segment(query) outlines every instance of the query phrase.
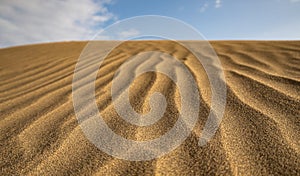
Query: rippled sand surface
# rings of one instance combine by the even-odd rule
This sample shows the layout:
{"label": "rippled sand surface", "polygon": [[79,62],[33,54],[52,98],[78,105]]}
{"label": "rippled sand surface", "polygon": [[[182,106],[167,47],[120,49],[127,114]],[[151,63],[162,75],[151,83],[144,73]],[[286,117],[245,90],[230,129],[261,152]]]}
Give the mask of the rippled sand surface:
{"label": "rippled sand surface", "polygon": [[[126,138],[140,141],[153,139],[158,137],[170,130],[178,118],[180,103],[180,95],[175,83],[162,74],[152,72],[144,74],[136,78],[130,87],[129,97],[133,108],[140,113],[146,113],[150,110],[148,98],[157,90],[165,96],[168,104],[165,115],[153,125],[140,127],[128,123],[119,117],[114,108],[110,92],[115,71],[130,57],[142,51],[161,51],[170,54],[186,65],[192,73],[199,87],[200,103],[199,119],[190,136],[175,150],[159,158],[148,161],[128,161],[115,158],[103,152],[93,145],[83,134],[75,116],[72,99],[72,80],[76,62],[86,42],[73,42],[40,44],[0,49],[0,175],[124,175],[128,174],[137,175],[163,175],[167,174],[180,175],[194,174],[201,175],[300,175],[300,41],[212,41],[211,44],[220,58],[224,70],[227,89],[227,99],[225,113],[219,129],[210,142],[206,146],[198,147],[198,140],[207,118],[210,109],[211,99],[210,86],[205,72],[202,66],[191,53],[181,46],[173,42],[167,41],[137,41],[124,43],[112,52],[102,65],[99,71],[95,85],[96,101],[101,114],[108,125],[114,132]],[[187,44],[195,46],[195,41],[186,41]]]}

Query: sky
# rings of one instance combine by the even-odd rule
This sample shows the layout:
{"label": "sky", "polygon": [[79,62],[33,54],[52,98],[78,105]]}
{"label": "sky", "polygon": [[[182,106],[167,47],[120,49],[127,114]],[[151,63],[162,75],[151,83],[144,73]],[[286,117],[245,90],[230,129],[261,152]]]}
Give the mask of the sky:
{"label": "sky", "polygon": [[[254,0],[250,1],[242,0],[153,0],[50,0],[32,0],[28,1],[18,0],[0,0],[0,47],[5,47],[35,43],[59,41],[88,40],[92,39],[97,33],[106,27],[119,21],[131,17],[143,15],[159,15],[171,17],[181,20],[197,29],[207,40],[300,40],[300,0]],[[132,30],[130,31],[123,31],[120,33],[128,36],[139,31]]]}

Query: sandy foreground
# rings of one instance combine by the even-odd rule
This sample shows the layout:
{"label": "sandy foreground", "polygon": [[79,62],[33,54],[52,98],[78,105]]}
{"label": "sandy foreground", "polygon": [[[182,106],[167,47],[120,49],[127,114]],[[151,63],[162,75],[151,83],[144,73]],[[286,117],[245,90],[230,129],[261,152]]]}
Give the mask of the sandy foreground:
{"label": "sandy foreground", "polygon": [[217,53],[223,66],[227,88],[227,97],[225,113],[220,126],[212,140],[205,146],[199,148],[198,140],[210,110],[211,92],[207,76],[202,66],[187,50],[173,42],[161,41],[140,41],[124,43],[112,52],[100,68],[95,85],[96,102],[103,118],[110,128],[116,133],[128,139],[144,141],[157,138],[171,129],[178,117],[180,104],[180,95],[175,83],[164,75],[152,72],[144,74],[136,78],[130,87],[129,97],[133,108],[140,113],[147,113],[149,109],[149,96],[154,92],[158,91],[165,95],[168,104],[166,112],[160,120],[151,126],[139,127],[128,123],[119,117],[114,109],[110,93],[112,79],[116,70],[131,56],[143,51],[155,50],[169,53],[187,66],[192,72],[199,87],[200,101],[200,108],[199,119],[190,136],[177,148],[168,154],[156,159],[148,161],[128,161],[115,158],[103,152],[93,145],[84,135],[75,116],[72,99],[72,80],[76,62],[86,42],[75,42],[55,43],[32,45],[0,49],[0,175],[105,175],[109,174],[118,175],[154,175],[164,175],[168,174],[181,175],[300,175],[300,41],[212,41],[211,44]]}

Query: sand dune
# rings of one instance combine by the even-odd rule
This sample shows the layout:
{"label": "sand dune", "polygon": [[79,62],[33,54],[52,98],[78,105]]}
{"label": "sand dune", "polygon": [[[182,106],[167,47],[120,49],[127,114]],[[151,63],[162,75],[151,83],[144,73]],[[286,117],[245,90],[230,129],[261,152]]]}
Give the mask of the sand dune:
{"label": "sand dune", "polygon": [[211,96],[210,86],[205,71],[192,54],[182,47],[173,42],[161,41],[141,41],[124,43],[111,53],[100,68],[95,85],[98,109],[108,126],[116,133],[128,139],[139,140],[148,140],[156,138],[170,130],[178,118],[180,103],[180,95],[175,83],[162,74],[152,72],[144,74],[135,79],[130,88],[130,101],[134,110],[140,113],[147,113],[150,109],[149,98],[152,93],[158,91],[165,95],[168,104],[164,117],[154,124],[146,127],[139,127],[128,123],[119,117],[114,109],[110,91],[115,71],[131,56],[143,51],[149,51],[154,50],[166,52],[177,58],[189,68],[194,76],[199,88],[201,110],[198,121],[190,136],[176,149],[168,154],[153,160],[132,162],[115,158],[103,152],[89,142],[81,130],[74,113],[72,98],[72,80],[76,62],[86,42],[75,42],[40,44],[0,49],[0,141],[0,175],[105,175],[110,174],[117,175],[136,174],[163,175],[167,174],[180,175],[194,174],[201,175],[300,175],[300,41],[215,41],[211,42],[219,57],[224,70],[227,87],[227,102],[224,116],[219,129],[211,141],[206,146],[198,147],[198,140],[210,110]]}

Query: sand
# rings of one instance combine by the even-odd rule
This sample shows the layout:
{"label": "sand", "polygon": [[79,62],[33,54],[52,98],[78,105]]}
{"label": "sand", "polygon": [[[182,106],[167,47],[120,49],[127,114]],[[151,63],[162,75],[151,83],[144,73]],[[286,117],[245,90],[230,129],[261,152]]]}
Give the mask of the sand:
{"label": "sand", "polygon": [[199,86],[200,108],[199,119],[190,136],[175,150],[159,158],[148,161],[128,161],[115,158],[103,152],[93,145],[84,135],[75,116],[72,99],[72,80],[76,62],[86,42],[73,42],[38,44],[0,49],[0,175],[128,175],[171,175],[300,175],[300,41],[212,41],[211,44],[216,51],[224,69],[227,91],[227,99],[225,113],[220,126],[212,140],[206,146],[198,147],[198,140],[208,115],[211,102],[210,98],[211,94],[209,83],[203,68],[197,61],[191,53],[172,42],[160,41],[141,41],[124,43],[106,59],[98,73],[95,92],[98,107],[104,120],[114,132],[126,138],[140,141],[154,139],[167,132],[176,122],[180,105],[180,97],[176,84],[164,75],[156,73],[147,73],[136,78],[130,88],[130,101],[134,109],[140,113],[147,113],[149,109],[148,98],[153,92],[158,91],[165,95],[168,105],[164,117],[154,124],[146,127],[138,127],[130,124],[119,118],[113,107],[110,92],[112,79],[116,70],[131,56],[141,51],[159,50],[170,54],[177,58],[191,70]]}

